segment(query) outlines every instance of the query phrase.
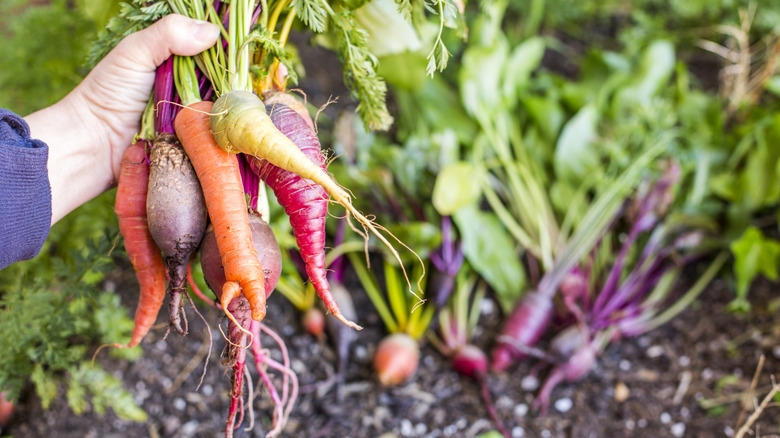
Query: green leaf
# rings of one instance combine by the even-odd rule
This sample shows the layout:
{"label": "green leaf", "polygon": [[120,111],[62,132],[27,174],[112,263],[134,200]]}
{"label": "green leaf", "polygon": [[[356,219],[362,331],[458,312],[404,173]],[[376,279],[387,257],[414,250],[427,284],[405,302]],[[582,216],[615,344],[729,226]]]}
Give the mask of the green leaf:
{"label": "green leaf", "polygon": [[503,438],[504,436],[503,434],[497,431],[491,431],[478,435],[477,438]]}
{"label": "green leaf", "polygon": [[[102,369],[93,367],[89,362],[82,362],[78,368],[71,374],[70,385],[82,386],[86,391],[77,388],[73,390],[73,397],[83,397],[87,390],[91,395],[93,408],[95,412],[102,415],[110,408],[121,418],[137,422],[145,422],[148,417],[145,411],[136,404],[133,395],[122,386],[122,382]],[[87,406],[83,401],[82,407]]]}
{"label": "green leaf", "polygon": [[528,86],[532,72],[538,68],[540,64],[545,51],[545,45],[544,40],[540,37],[534,37],[528,39],[513,49],[504,67],[503,95],[510,102],[515,102],[519,96]]}
{"label": "green leaf", "polygon": [[675,68],[675,50],[671,42],[663,40],[652,42],[643,53],[639,68],[631,82],[617,93],[615,102],[617,110],[629,109],[637,105],[645,106],[650,104],[651,100],[668,82]]}
{"label": "green leaf", "polygon": [[432,202],[438,213],[444,216],[451,215],[462,208],[477,202],[481,195],[481,186],[480,182],[484,175],[484,168],[466,162],[460,161],[445,166],[437,177],[433,191]]}
{"label": "green leaf", "polygon": [[735,258],[734,271],[736,278],[737,297],[730,307],[736,310],[744,310],[749,304],[746,299],[751,284],[758,275],[762,275],[771,280],[777,280],[780,263],[780,243],[770,238],[765,237],[757,227],[749,227],[738,240],[732,242],[730,247]]}
{"label": "green leaf", "polygon": [[320,33],[325,31],[328,14],[322,2],[315,0],[293,0],[291,6],[295,8],[301,21],[310,29],[314,32]]}
{"label": "green leaf", "polygon": [[564,121],[565,114],[558,100],[550,96],[541,97],[539,96],[527,96],[522,98],[522,102],[543,135],[548,142],[553,142],[557,139],[558,133]]}
{"label": "green leaf", "polygon": [[462,237],[464,254],[473,267],[488,283],[496,293],[500,304],[504,311],[510,311],[519,296],[524,292],[526,285],[525,271],[519,259],[518,251],[512,238],[502,226],[495,214],[479,210],[475,205],[457,211],[453,217]]}
{"label": "green leaf", "polygon": [[555,168],[557,176],[562,179],[574,182],[580,182],[588,175],[599,168],[600,160],[600,153],[595,147],[594,142],[597,137],[597,126],[600,120],[600,113],[594,104],[587,104],[576,115],[569,120],[563,128],[557,143],[555,153]]}
{"label": "green leaf", "polygon": [[52,374],[46,373],[42,365],[38,362],[35,366],[31,375],[31,380],[35,387],[36,393],[41,400],[41,404],[44,410],[47,410],[56,397],[57,395],[57,381]]}
{"label": "green leaf", "polygon": [[392,54],[381,57],[379,61],[379,68],[378,73],[391,85],[408,90],[417,90],[424,86],[427,80],[426,75],[426,61],[425,57],[416,53],[406,52],[404,53]]}
{"label": "green leaf", "polygon": [[487,117],[502,110],[504,99],[501,88],[496,85],[501,83],[501,76],[509,54],[508,44],[504,36],[500,33],[500,38],[496,39],[491,46],[472,46],[464,53],[459,78],[462,102],[467,112],[476,118]]}

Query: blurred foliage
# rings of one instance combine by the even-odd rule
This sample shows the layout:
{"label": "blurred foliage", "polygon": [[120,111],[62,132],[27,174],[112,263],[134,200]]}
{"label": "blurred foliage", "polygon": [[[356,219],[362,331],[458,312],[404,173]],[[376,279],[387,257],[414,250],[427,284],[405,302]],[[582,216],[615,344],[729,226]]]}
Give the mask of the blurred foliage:
{"label": "blurred foliage", "polygon": [[19,114],[25,115],[56,102],[73,89],[88,72],[84,62],[88,49],[98,31],[119,6],[119,0],[81,0],[77,1],[55,0],[30,4],[32,0],[7,0],[0,3],[0,57],[3,61],[3,67],[0,72],[0,107],[9,109]]}
{"label": "blurred foliage", "polygon": [[[84,361],[89,347],[99,344],[128,341],[133,327],[129,309],[122,306],[118,295],[105,287],[105,274],[115,268],[119,257],[127,257],[120,249],[117,224],[113,209],[114,191],[109,191],[77,209],[54,225],[38,256],[31,260],[16,263],[0,271],[0,330],[4,335],[0,341],[3,358],[0,362],[0,389],[9,390],[10,399],[16,399],[27,383],[31,382],[45,409],[65,385],[69,404],[77,414],[91,409],[101,413],[110,408],[123,418],[143,422],[145,415],[119,381],[101,369]],[[0,3],[0,59],[4,60],[0,74],[0,105],[23,116],[56,102],[76,86],[88,72],[84,58],[98,31],[118,9],[119,0],[93,0],[33,2],[29,0],[8,0]],[[140,347],[128,350],[112,350],[110,355],[132,360],[140,355]]]}

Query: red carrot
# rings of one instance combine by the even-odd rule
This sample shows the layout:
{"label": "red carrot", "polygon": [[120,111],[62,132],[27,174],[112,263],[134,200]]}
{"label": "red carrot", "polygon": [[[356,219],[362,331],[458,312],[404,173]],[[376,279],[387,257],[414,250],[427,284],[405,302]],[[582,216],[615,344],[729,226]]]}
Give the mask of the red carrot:
{"label": "red carrot", "polygon": [[124,345],[114,344],[115,347],[128,348],[137,345],[155,322],[165,296],[165,270],[161,252],[153,240],[148,227],[146,209],[147,188],[149,176],[149,166],[146,159],[145,145],[139,141],[128,147],[122,160],[115,203],[115,212],[118,218],[119,228],[124,240],[125,248],[137,276],[141,293],[135,316],[135,325],[130,343]]}

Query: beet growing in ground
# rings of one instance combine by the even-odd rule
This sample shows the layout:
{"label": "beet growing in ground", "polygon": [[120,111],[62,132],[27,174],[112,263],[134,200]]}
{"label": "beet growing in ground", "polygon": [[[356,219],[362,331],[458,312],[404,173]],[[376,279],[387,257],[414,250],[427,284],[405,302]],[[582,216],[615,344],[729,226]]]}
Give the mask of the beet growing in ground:
{"label": "beet growing in ground", "polygon": [[[752,412],[752,406],[743,414],[743,401],[762,353],[767,358],[757,384],[757,398],[764,395],[780,360],[778,318],[766,312],[777,285],[764,282],[754,287],[755,313],[748,321],[724,310],[732,295],[720,282],[707,289],[702,299],[669,324],[636,339],[626,339],[613,344],[599,359],[596,368],[581,382],[559,385],[553,392],[548,416],[537,417],[529,409],[545,371],[534,378],[530,361],[501,374],[487,377],[499,414],[515,437],[719,437],[735,435],[739,420]],[[371,356],[383,334],[378,316],[366,310],[358,322],[365,327],[354,343],[341,400],[332,382],[337,359],[333,347],[306,334],[293,307],[280,296],[271,296],[266,322],[286,338],[294,369],[300,378],[302,392],[282,436],[297,437],[426,437],[473,437],[493,429],[476,384],[452,372],[448,362],[427,343],[423,345],[421,366],[414,381],[402,387],[382,389],[371,370]],[[121,380],[149,415],[148,425],[123,421],[110,412],[104,416],[91,413],[76,417],[67,405],[64,390],[49,410],[44,412],[31,387],[24,393],[16,415],[6,434],[18,438],[49,436],[70,437],[182,437],[221,436],[227,414],[229,381],[218,355],[225,343],[215,325],[211,325],[215,343],[202,387],[196,392],[207,344],[203,323],[191,317],[190,334],[183,338],[173,334],[161,341],[167,321],[164,314],[143,343],[144,356],[135,364],[101,355],[99,363]],[[475,344],[489,349],[500,320],[497,306],[489,296],[484,303]],[[262,394],[255,399],[255,428],[250,432],[237,431],[236,436],[263,437],[272,407],[267,397]],[[128,266],[109,275],[130,309],[137,286]],[[765,411],[758,424],[761,437],[777,433],[778,415],[776,406]],[[360,288],[351,288],[360,309],[372,309]],[[216,321],[219,312],[210,308],[203,310],[207,321]]]}

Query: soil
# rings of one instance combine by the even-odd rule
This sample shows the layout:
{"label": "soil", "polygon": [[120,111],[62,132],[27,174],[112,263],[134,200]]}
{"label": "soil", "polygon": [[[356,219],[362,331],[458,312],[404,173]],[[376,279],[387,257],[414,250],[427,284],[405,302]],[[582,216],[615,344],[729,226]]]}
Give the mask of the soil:
{"label": "soil", "polygon": [[[780,321],[768,311],[778,285],[760,281],[752,292],[755,308],[750,320],[725,311],[732,294],[723,282],[715,282],[699,301],[668,324],[641,336],[618,341],[607,348],[584,379],[559,385],[552,392],[550,410],[542,417],[530,407],[547,370],[535,374],[533,361],[521,363],[503,373],[488,375],[487,382],[497,412],[514,437],[562,438],[567,437],[731,437],[767,390],[780,360]],[[370,310],[363,311],[357,322],[364,326],[351,349],[351,358],[339,399],[333,380],[336,358],[333,346],[306,333],[301,327],[299,313],[281,296],[273,295],[265,322],[284,337],[302,390],[282,437],[474,437],[496,428],[487,414],[478,384],[453,372],[448,362],[427,342],[422,342],[422,360],[415,379],[405,386],[382,388],[372,372],[371,357],[384,333],[378,316]],[[165,315],[161,315],[158,326],[143,340],[144,357],[133,363],[100,355],[99,364],[122,381],[149,416],[148,424],[127,422],[110,412],[104,416],[92,413],[76,416],[69,410],[64,394],[45,412],[31,389],[25,393],[7,433],[17,438],[38,437],[185,437],[222,436],[227,414],[229,381],[218,354],[225,342],[215,324],[220,320],[217,310],[202,305],[215,342],[203,384],[196,390],[203,365],[207,329],[199,319],[190,317],[190,333],[184,338],[174,335],[163,341]],[[498,306],[489,295],[484,301],[475,344],[489,352],[501,319]],[[256,421],[253,431],[236,430],[236,437],[263,437],[268,429],[271,411],[267,393],[262,393],[254,402]],[[126,265],[110,274],[107,281],[116,285],[129,309],[134,306],[135,278]],[[764,411],[757,423],[758,436],[768,437],[778,433],[777,406]],[[361,289],[351,288],[358,309],[373,309]],[[749,390],[761,356],[766,358],[754,393]],[[273,357],[279,358],[279,351],[264,339]]]}

